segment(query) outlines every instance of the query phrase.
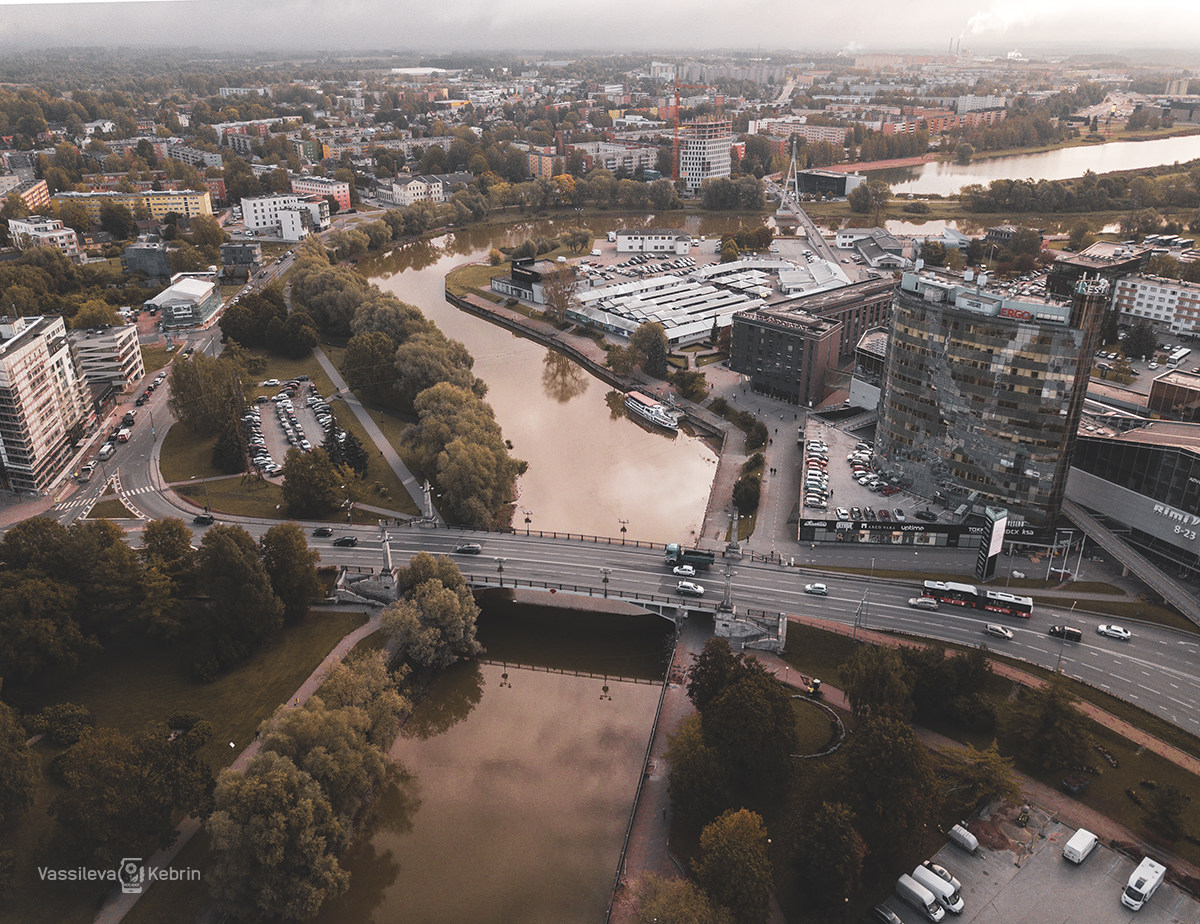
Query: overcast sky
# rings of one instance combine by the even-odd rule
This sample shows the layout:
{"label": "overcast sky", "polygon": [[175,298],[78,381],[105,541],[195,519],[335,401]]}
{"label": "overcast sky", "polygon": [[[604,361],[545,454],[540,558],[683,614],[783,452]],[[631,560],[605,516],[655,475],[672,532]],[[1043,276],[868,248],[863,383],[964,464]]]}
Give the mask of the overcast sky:
{"label": "overcast sky", "polygon": [[1200,49],[1200,0],[857,0],[848,4],[823,0],[657,0],[445,0],[431,3],[412,0],[146,0],[142,2],[0,2],[0,43],[29,47],[108,44],[162,46],[231,44],[240,47],[427,50],[433,51],[500,50],[679,51],[713,49],[858,50],[923,49],[946,52],[952,39],[961,38],[963,51],[1045,50],[1056,47],[1077,51],[1087,44],[1107,53],[1142,48]]}

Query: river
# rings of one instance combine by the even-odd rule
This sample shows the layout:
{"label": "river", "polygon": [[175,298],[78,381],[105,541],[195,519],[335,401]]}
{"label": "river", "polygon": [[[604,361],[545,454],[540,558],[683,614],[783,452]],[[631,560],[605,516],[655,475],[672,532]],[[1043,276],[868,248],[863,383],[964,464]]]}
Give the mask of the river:
{"label": "river", "polygon": [[484,601],[478,635],[488,650],[488,662],[457,665],[437,677],[392,752],[412,776],[386,794],[375,829],[344,858],[353,880],[348,894],[324,907],[317,923],[386,921],[390,924],[592,922],[603,919],[661,687],[672,624],[662,618],[527,608],[494,596]]}
{"label": "river", "polygon": [[870,175],[891,184],[895,193],[954,195],[965,185],[976,183],[986,185],[995,179],[1023,179],[1030,178],[1056,180],[1081,176],[1089,170],[1098,173],[1144,168],[1200,158],[1200,134],[1138,142],[1113,142],[1064,148],[1040,153],[980,159],[966,165],[949,162],[931,162],[918,166],[872,171]]}
{"label": "river", "polygon": [[[630,537],[659,541],[686,539],[701,526],[718,457],[710,446],[697,436],[649,429],[628,418],[612,389],[557,353],[449,305],[444,298],[445,274],[463,263],[485,261],[490,247],[517,242],[534,235],[553,235],[568,223],[549,220],[489,228],[476,228],[404,246],[361,267],[383,289],[420,308],[448,336],[464,342],[475,358],[474,373],[488,384],[487,398],[516,456],[529,462],[528,472],[518,481],[519,497],[515,525],[522,526],[528,509],[532,528],[609,536],[617,535],[624,520]],[[690,233],[715,234],[729,226],[729,218],[665,215],[656,219],[642,215],[620,225],[686,226]],[[598,235],[617,224],[615,215],[591,229]]]}

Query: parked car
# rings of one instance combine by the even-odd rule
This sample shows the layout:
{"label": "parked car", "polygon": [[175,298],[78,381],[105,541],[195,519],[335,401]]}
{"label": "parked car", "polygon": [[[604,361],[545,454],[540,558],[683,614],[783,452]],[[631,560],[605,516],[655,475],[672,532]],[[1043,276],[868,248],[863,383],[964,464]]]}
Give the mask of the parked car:
{"label": "parked car", "polygon": [[936,514],[928,510],[919,510],[914,513],[914,516],[918,519],[928,522],[936,522],[938,518]]}
{"label": "parked car", "polygon": [[995,624],[986,624],[983,631],[987,634],[992,636],[1011,640],[1013,637],[1013,631],[1004,626]]}
{"label": "parked car", "polygon": [[822,583],[814,583],[805,585],[804,590],[805,594],[822,595],[828,595],[828,590],[826,585]]}
{"label": "parked car", "polygon": [[836,510],[836,515],[839,520],[848,520],[850,517],[849,511],[843,507],[837,507]]}
{"label": "parked car", "polygon": [[855,520],[862,520],[862,510],[856,506],[851,508],[851,518]]}
{"label": "parked car", "polygon": [[355,536],[342,536],[333,541],[333,546],[346,547],[355,547],[358,543],[358,538]]}
{"label": "parked car", "polygon": [[1102,624],[1097,626],[1097,633],[1104,636],[1117,639],[1124,641],[1128,641],[1132,635],[1130,631],[1118,625],[1112,624]]}
{"label": "parked car", "polygon": [[895,508],[893,511],[893,515],[896,521],[901,522],[906,522],[906,516],[900,508]]}
{"label": "parked car", "polygon": [[891,515],[889,511],[885,508],[881,508],[878,512],[879,519],[882,521],[891,521]]}

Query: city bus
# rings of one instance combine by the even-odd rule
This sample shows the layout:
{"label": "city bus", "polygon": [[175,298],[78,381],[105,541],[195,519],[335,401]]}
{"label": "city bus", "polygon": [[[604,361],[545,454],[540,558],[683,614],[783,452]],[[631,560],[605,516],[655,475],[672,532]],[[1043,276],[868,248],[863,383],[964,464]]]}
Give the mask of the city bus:
{"label": "city bus", "polygon": [[932,597],[942,602],[999,614],[1031,618],[1033,603],[1032,598],[986,589],[981,591],[973,585],[953,582],[925,581],[923,585],[924,596]]}
{"label": "city bus", "polygon": [[1191,350],[1187,348],[1180,348],[1171,353],[1166,361],[1169,366],[1176,366],[1179,364],[1190,355]]}

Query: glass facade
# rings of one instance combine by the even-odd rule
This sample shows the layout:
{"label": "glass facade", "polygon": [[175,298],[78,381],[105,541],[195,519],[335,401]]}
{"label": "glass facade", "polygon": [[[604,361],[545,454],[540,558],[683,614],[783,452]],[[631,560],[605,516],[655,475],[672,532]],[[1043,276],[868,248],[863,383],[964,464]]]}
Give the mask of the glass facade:
{"label": "glass facade", "polygon": [[1006,507],[1015,518],[1039,527],[1054,523],[1061,507],[1074,439],[1082,410],[1097,328],[1107,297],[1107,285],[1099,284],[1077,293],[1071,306],[1013,301],[996,295],[907,274],[896,294],[888,345],[886,381],[875,448],[884,468],[899,473],[918,496],[942,496],[949,505]]}

